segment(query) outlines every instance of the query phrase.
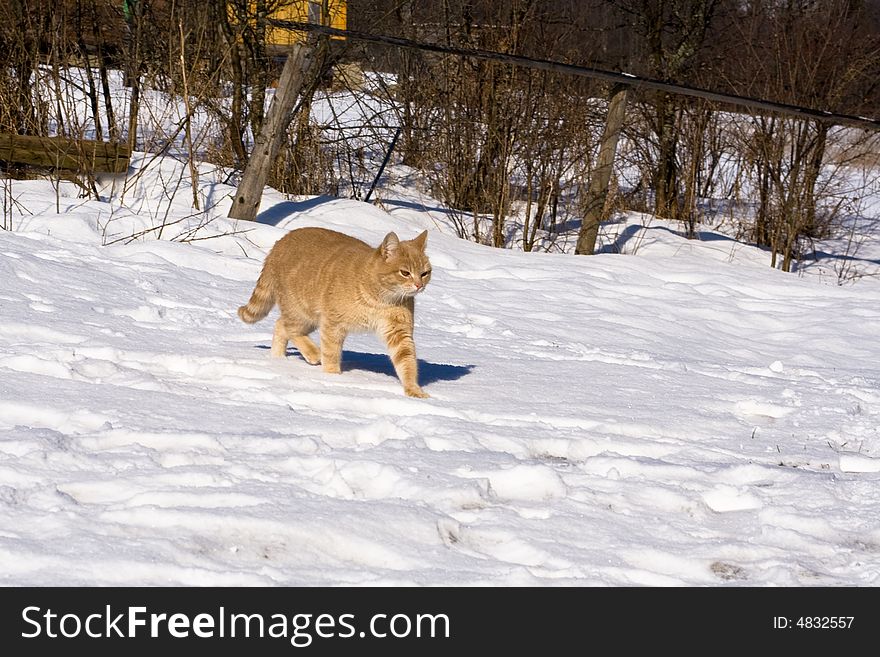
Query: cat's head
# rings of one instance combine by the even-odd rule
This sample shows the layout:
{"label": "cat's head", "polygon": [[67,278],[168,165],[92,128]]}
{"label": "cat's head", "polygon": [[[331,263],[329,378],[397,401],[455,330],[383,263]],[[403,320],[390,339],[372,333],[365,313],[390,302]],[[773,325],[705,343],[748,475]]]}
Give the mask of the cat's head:
{"label": "cat's head", "polygon": [[388,233],[377,250],[379,262],[379,277],[382,284],[392,297],[401,298],[412,297],[423,291],[431,278],[432,268],[425,251],[427,236],[427,231],[424,231],[413,240],[401,241],[394,232]]}

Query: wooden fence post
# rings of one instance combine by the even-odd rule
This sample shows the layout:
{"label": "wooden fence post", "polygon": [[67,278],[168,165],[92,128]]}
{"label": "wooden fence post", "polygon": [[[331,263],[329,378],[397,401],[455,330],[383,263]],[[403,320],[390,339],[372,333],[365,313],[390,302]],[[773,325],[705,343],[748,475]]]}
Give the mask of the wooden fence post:
{"label": "wooden fence post", "polygon": [[286,130],[292,118],[293,110],[311,70],[314,59],[314,47],[307,43],[298,43],[293,45],[282,70],[279,83],[243,174],[228,215],[229,218],[253,221],[256,217],[267,178],[284,140]]}
{"label": "wooden fence post", "polygon": [[600,223],[607,196],[619,136],[625,116],[626,109],[627,87],[623,85],[615,85],[612,89],[606,120],[596,164],[590,180],[583,220],[579,233],[575,253],[589,255],[594,253]]}

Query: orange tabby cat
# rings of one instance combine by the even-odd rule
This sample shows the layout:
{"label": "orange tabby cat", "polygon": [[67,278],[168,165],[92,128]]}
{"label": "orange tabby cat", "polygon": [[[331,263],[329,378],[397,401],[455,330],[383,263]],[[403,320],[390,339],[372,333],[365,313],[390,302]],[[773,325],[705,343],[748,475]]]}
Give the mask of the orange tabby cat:
{"label": "orange tabby cat", "polygon": [[[253,323],[265,317],[276,303],[282,313],[275,325],[271,354],[284,358],[289,339],[310,364],[322,363],[324,371],[339,374],[343,342],[349,332],[374,331],[386,342],[393,365],[407,395],[414,397],[429,397],[418,385],[417,364],[413,334],[414,297],[424,289],[431,277],[431,265],[425,253],[427,230],[410,241],[400,241],[395,232],[388,233],[379,247],[374,248],[360,240],[338,232],[320,228],[300,228],[292,231],[275,244],[266,258],[263,269],[249,302],[238,309],[239,316],[245,323]],[[317,329],[320,333],[320,348],[307,336]]]}

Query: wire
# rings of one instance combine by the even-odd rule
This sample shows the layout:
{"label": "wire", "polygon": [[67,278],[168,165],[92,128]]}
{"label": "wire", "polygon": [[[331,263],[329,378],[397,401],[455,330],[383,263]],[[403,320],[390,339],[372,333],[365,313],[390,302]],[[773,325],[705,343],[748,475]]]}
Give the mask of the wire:
{"label": "wire", "polygon": [[426,51],[507,63],[530,68],[592,78],[637,88],[659,90],[739,106],[818,120],[829,123],[857,127],[880,132],[880,120],[864,117],[837,113],[738,95],[721,93],[686,85],[669,83],[625,73],[610,71],[560,62],[491,51],[420,42],[404,38],[338,29],[311,23],[268,19],[268,23],[281,28],[384,44]]}

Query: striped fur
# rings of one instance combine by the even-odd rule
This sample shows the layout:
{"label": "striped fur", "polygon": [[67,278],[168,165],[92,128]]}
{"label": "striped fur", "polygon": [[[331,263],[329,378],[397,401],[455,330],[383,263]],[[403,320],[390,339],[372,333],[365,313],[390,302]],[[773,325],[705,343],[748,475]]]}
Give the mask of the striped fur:
{"label": "striped fur", "polygon": [[[237,310],[243,322],[253,323],[265,317],[276,303],[280,309],[280,318],[276,321],[272,344],[272,356],[286,357],[288,342],[292,342],[306,361],[312,364],[321,363],[325,372],[338,373],[342,371],[341,357],[344,340],[350,332],[372,331],[385,341],[396,372],[407,396],[428,397],[418,384],[417,361],[413,336],[414,320],[414,297],[424,290],[431,277],[431,265],[425,253],[427,230],[412,240],[401,242],[395,233],[388,233],[381,244],[374,248],[355,238],[337,232],[319,228],[303,228],[292,231],[275,244],[266,258],[262,272],[248,303]],[[316,330],[320,333],[320,347],[308,336]]]}
{"label": "striped fur", "polygon": [[259,278],[250,298],[247,304],[239,307],[238,314],[241,320],[246,323],[252,324],[266,317],[275,304],[275,297],[270,280],[264,271]]}

